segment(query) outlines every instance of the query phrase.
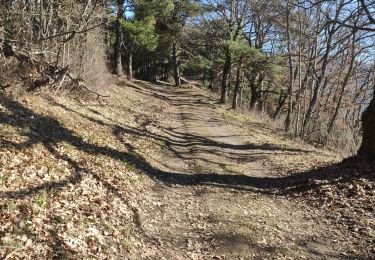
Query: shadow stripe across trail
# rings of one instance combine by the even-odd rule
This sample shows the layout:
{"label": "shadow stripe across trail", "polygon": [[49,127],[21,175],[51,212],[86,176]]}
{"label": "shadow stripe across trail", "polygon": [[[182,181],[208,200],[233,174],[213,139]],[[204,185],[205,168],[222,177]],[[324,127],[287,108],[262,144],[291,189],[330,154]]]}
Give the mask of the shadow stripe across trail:
{"label": "shadow stripe across trail", "polygon": [[149,237],[154,238],[152,245],[156,252],[152,257],[203,259],[209,257],[232,259],[266,258],[271,256],[284,257],[342,258],[341,254],[333,249],[324,225],[309,217],[303,208],[297,208],[289,201],[280,196],[275,196],[273,191],[287,186],[294,181],[294,177],[279,177],[272,175],[267,167],[267,158],[275,153],[287,155],[307,154],[311,151],[295,147],[283,147],[268,142],[255,132],[251,135],[240,134],[223,120],[213,105],[213,101],[203,91],[194,88],[184,89],[138,82],[134,87],[136,91],[155,96],[170,103],[174,110],[169,112],[172,119],[160,125],[162,144],[162,150],[152,155],[145,156],[153,172],[147,173],[156,180],[155,187],[150,195],[154,201],[142,216],[143,228]]}

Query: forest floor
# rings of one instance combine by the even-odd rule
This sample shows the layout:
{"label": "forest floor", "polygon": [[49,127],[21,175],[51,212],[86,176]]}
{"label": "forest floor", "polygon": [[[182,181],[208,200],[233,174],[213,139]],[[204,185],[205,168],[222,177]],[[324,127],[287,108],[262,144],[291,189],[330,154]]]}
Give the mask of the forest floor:
{"label": "forest floor", "polygon": [[[100,102],[92,100],[79,101],[46,93],[15,98],[0,93],[0,256],[9,259],[30,256],[48,258],[96,258],[115,257],[166,259],[301,259],[340,259],[371,258],[375,255],[374,222],[374,166],[350,162],[338,163],[342,158],[334,152],[318,149],[299,141],[293,141],[260,119],[232,111],[215,103],[217,99],[207,92],[195,87],[176,88],[167,84],[153,84],[140,81],[131,84],[120,80],[108,90],[110,97]],[[356,172],[358,167],[365,168],[362,172]]]}

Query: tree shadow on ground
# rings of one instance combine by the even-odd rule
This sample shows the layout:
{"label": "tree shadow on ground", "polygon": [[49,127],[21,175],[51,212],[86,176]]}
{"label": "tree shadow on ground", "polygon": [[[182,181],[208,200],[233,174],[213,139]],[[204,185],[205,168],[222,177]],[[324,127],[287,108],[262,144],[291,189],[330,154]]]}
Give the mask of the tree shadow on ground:
{"label": "tree shadow on ground", "polygon": [[[282,194],[299,192],[304,190],[319,189],[320,185],[343,183],[347,182],[357,178],[364,178],[375,182],[375,164],[371,165],[360,158],[353,157],[342,162],[323,166],[311,170],[299,172],[297,171],[290,175],[274,178],[263,178],[260,184],[255,184],[259,181],[258,177],[255,182],[250,177],[242,175],[232,183],[236,185],[241,182],[246,186],[254,184],[258,188],[264,188],[266,187],[279,189]],[[278,152],[303,153],[309,153],[309,150],[282,147],[269,144],[253,145],[255,144],[231,144],[218,142],[205,136],[205,137],[184,133],[175,129],[167,129],[164,131],[174,138],[191,141],[191,144],[199,147],[203,142],[210,152],[216,153],[214,148],[234,149],[237,156],[239,151],[253,151],[244,155],[244,157],[254,157],[254,151],[259,150],[262,152],[268,151],[270,153]],[[202,94],[196,93],[192,96],[190,92],[186,99],[186,90],[182,89],[173,91],[169,88],[154,87],[153,84],[145,84],[140,81],[137,87],[140,91],[146,91],[152,93],[156,92],[163,96],[169,96],[168,101],[175,106],[182,106],[195,109],[197,104],[210,106],[211,102],[215,102],[215,99]],[[275,132],[263,123],[259,123],[249,122],[250,125],[254,127],[259,131],[263,128]],[[223,176],[224,179],[233,177],[233,175]],[[219,149],[222,154],[229,153],[227,150],[223,153],[223,149]],[[367,174],[363,171],[367,167]],[[275,185],[269,182],[275,182]],[[228,180],[223,181],[225,184]],[[225,138],[226,136],[220,136]],[[206,179],[208,178],[206,173]]]}
{"label": "tree shadow on ground", "polygon": [[[122,125],[118,122],[108,117],[97,111],[89,110],[95,114],[104,118],[111,123],[107,123],[102,120],[88,116],[73,110],[60,103],[53,101],[51,105],[57,106],[71,113],[74,113],[85,119],[97,124],[111,128],[114,135],[119,139],[123,139],[121,136],[125,134],[135,137],[147,137],[152,140],[154,144],[161,146],[163,148],[167,147],[174,155],[182,159],[200,159],[205,160],[205,158],[196,157],[198,153],[208,153],[227,158],[232,160],[244,162],[250,162],[261,159],[260,155],[266,155],[267,152],[272,152],[277,151],[281,152],[302,153],[306,153],[311,152],[306,150],[276,146],[268,144],[233,144],[217,141],[208,136],[202,136],[181,132],[176,128],[158,128],[163,131],[161,134],[157,134],[150,131],[145,128],[152,122],[148,119],[142,120],[142,116],[136,116],[136,120],[140,126],[140,128],[134,128]],[[239,135],[224,135],[220,136],[212,136],[212,138],[217,138],[240,137]],[[195,154],[191,153],[194,148]],[[125,145],[126,140],[122,140]],[[216,162],[210,161],[211,164]]]}
{"label": "tree shadow on ground", "polygon": [[[29,128],[21,133],[28,139],[20,144],[6,140],[0,140],[0,148],[9,146],[18,149],[25,149],[37,144],[43,144],[56,158],[67,162],[74,170],[74,174],[68,179],[58,182],[46,182],[38,186],[12,191],[0,192],[0,196],[6,198],[16,198],[23,199],[36,193],[46,190],[58,190],[70,184],[76,184],[80,182],[83,174],[91,175],[99,182],[103,184],[111,194],[118,197],[132,209],[137,223],[141,226],[137,210],[130,205],[126,196],[114,185],[98,173],[91,171],[72,158],[59,152],[57,146],[60,142],[65,142],[73,146],[78,150],[94,156],[103,155],[113,159],[132,164],[138,170],[156,180],[168,185],[183,185],[188,186],[196,185],[220,187],[227,190],[232,189],[247,192],[256,192],[268,194],[286,195],[295,194],[307,189],[317,189],[321,184],[313,180],[324,180],[330,183],[347,182],[355,178],[364,177],[374,181],[374,175],[368,174],[347,175],[344,179],[340,173],[340,168],[349,165],[341,163],[324,167],[309,171],[296,173],[290,176],[274,177],[257,177],[235,174],[222,174],[214,172],[199,172],[191,174],[175,171],[165,171],[155,168],[130,145],[123,137],[123,133],[137,137],[149,137],[157,143],[169,144],[172,148],[184,148],[197,147],[212,152],[212,149],[225,149],[238,152],[249,151],[240,155],[255,161],[254,150],[260,153],[282,151],[308,153],[304,150],[267,145],[244,144],[236,145],[219,142],[209,138],[181,132],[176,129],[163,129],[164,135],[152,133],[146,129],[146,125],[142,130],[125,126],[114,120],[106,117],[98,111],[90,111],[106,120],[99,119],[82,114],[61,104],[50,104],[59,106],[69,112],[74,113],[94,123],[111,128],[115,137],[125,145],[126,151],[119,150],[106,146],[95,145],[87,142],[73,131],[66,128],[57,119],[37,113],[18,102],[11,99],[0,93],[0,105],[5,108],[7,112],[0,111],[0,125],[6,125],[21,128]],[[175,149],[175,153],[185,157],[188,152]],[[224,156],[229,156],[231,152],[225,151]]]}
{"label": "tree shadow on ground", "polygon": [[[150,136],[161,141],[168,141],[167,137],[163,137],[140,130],[127,128],[117,125],[113,126],[113,132],[123,143],[128,151],[121,151],[105,146],[95,145],[87,142],[70,130],[64,127],[60,122],[53,118],[36,113],[19,103],[1,94],[0,104],[11,113],[0,112],[0,124],[23,128],[28,127],[29,131],[22,132],[29,139],[22,143],[15,143],[5,140],[1,140],[1,144],[19,149],[24,149],[38,143],[42,144],[57,158],[64,160],[75,170],[75,174],[65,181],[57,182],[48,182],[38,186],[23,190],[3,192],[1,196],[11,198],[21,198],[43,190],[59,189],[69,184],[79,183],[82,174],[90,174],[107,188],[113,194],[126,201],[123,194],[113,185],[97,174],[84,168],[76,161],[65,155],[61,155],[56,148],[57,143],[66,142],[73,146],[77,149],[91,155],[103,155],[116,160],[129,163],[152,178],[163,182],[168,185],[204,185],[243,190],[252,190],[256,189],[260,192],[273,193],[276,189],[280,194],[297,192],[313,179],[324,179],[332,182],[345,180],[329,174],[321,174],[322,169],[314,170],[281,177],[257,177],[235,174],[222,174],[206,172],[190,174],[179,172],[162,171],[154,167],[144,158],[136,152],[130,144],[121,139],[120,133],[126,132],[131,135],[144,136]],[[255,145],[241,146],[223,144],[219,142],[215,142],[206,138],[192,135],[181,135],[177,134],[181,139],[176,145],[186,146],[191,145],[214,146],[235,149],[283,150],[284,148],[256,146]],[[107,124],[103,121],[87,117],[88,119],[100,124]],[[328,166],[333,169],[339,165]],[[174,139],[169,141],[176,142]]]}
{"label": "tree shadow on ground", "polygon": [[291,183],[284,185],[279,192],[285,194],[294,194],[306,192],[313,190],[319,191],[323,185],[336,185],[348,183],[354,180],[365,179],[372,182],[375,182],[375,165],[361,158],[355,157],[351,157],[340,162],[319,167],[308,171],[298,172],[283,178]]}
{"label": "tree shadow on ground", "polygon": [[46,182],[38,186],[16,191],[11,191],[0,193],[1,197],[12,198],[23,198],[38,192],[45,190],[60,189],[70,184],[76,184],[80,182],[83,174],[89,174],[106,188],[110,192],[119,198],[133,210],[136,222],[140,222],[138,212],[133,206],[129,204],[125,195],[109,182],[97,174],[81,166],[78,162],[66,155],[60,154],[56,148],[57,144],[61,142],[66,142],[72,145],[77,149],[91,154],[101,154],[110,156],[122,160],[123,156],[120,152],[110,148],[97,146],[87,143],[80,137],[70,130],[63,127],[60,122],[53,118],[36,113],[17,102],[10,99],[5,96],[0,94],[0,104],[8,110],[11,114],[0,112],[0,124],[4,125],[8,125],[21,128],[29,129],[22,134],[29,139],[22,143],[16,143],[5,140],[0,140],[0,145],[11,146],[17,149],[25,149],[37,144],[43,144],[56,159],[60,159],[68,163],[74,170],[74,174],[69,178],[65,180],[57,182]]}

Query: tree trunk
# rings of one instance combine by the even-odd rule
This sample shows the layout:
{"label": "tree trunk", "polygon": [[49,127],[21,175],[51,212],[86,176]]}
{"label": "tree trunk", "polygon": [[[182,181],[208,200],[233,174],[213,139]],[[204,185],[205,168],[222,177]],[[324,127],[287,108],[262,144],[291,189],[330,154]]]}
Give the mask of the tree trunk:
{"label": "tree trunk", "polygon": [[[325,77],[327,71],[328,63],[330,62],[329,55],[332,49],[332,46],[333,36],[337,29],[334,24],[329,30],[328,28],[328,34],[326,44],[326,49],[322,59],[321,71],[319,76],[315,82],[315,86],[313,89],[312,97],[303,123],[301,134],[302,139],[306,138],[306,133],[312,116],[315,111],[317,105],[319,101],[319,96],[321,89],[325,87],[324,85],[328,83]],[[316,65],[314,60],[314,63],[313,70],[316,70]]]}
{"label": "tree trunk", "polygon": [[339,114],[339,111],[341,107],[342,101],[345,91],[353,72],[353,69],[355,61],[356,54],[355,49],[355,42],[356,38],[355,35],[355,31],[353,34],[352,48],[352,52],[350,58],[350,64],[339,94],[338,102],[337,103],[334,114],[329,124],[326,137],[325,138],[324,142],[326,142],[333,129],[335,122],[336,121]]}
{"label": "tree trunk", "polygon": [[123,75],[122,65],[121,56],[121,47],[123,39],[121,24],[121,19],[123,19],[124,13],[124,1],[126,0],[117,0],[117,11],[116,30],[116,40],[114,46],[114,56],[113,73],[119,75]]}
{"label": "tree trunk", "polygon": [[264,79],[264,75],[258,73],[251,77],[250,82],[251,95],[250,100],[250,108],[251,110],[255,110],[256,109],[259,102],[262,97],[261,87]]}
{"label": "tree trunk", "polygon": [[289,73],[288,96],[288,109],[287,116],[285,122],[285,131],[288,132],[290,131],[292,117],[293,109],[293,95],[294,80],[295,82],[293,71],[293,63],[291,49],[290,28],[290,12],[289,3],[286,8],[287,31],[287,45],[288,53]]}
{"label": "tree trunk", "polygon": [[169,63],[167,62],[163,64],[163,67],[162,80],[167,81],[169,78]]}
{"label": "tree trunk", "polygon": [[173,44],[173,57],[174,75],[175,85],[178,86],[182,85],[181,84],[180,72],[179,65],[177,49],[177,41],[174,41]]}
{"label": "tree trunk", "polygon": [[133,44],[132,42],[128,48],[128,54],[127,59],[128,57],[127,66],[127,79],[130,81],[134,80],[133,79]]}
{"label": "tree trunk", "polygon": [[243,100],[243,92],[244,90],[243,81],[240,88],[238,102],[240,106],[242,106]]}
{"label": "tree trunk", "polygon": [[233,96],[232,109],[236,109],[238,105],[238,96],[240,88],[241,80],[241,71],[242,61],[242,57],[240,57],[238,64],[237,72],[236,77],[236,81],[234,89]]}
{"label": "tree trunk", "polygon": [[278,106],[273,116],[274,121],[275,120],[280,117],[282,111],[284,107],[287,97],[288,96],[283,93],[281,93],[279,99]]}
{"label": "tree trunk", "polygon": [[258,102],[260,98],[260,96],[258,92],[256,91],[252,91],[250,101],[250,108],[251,110],[255,110],[257,106]]}
{"label": "tree trunk", "polygon": [[229,50],[227,50],[225,56],[225,61],[223,71],[223,75],[221,89],[221,95],[220,102],[221,104],[225,104],[226,103],[227,91],[228,85],[228,81],[231,69],[231,55]]}
{"label": "tree trunk", "polygon": [[250,110],[255,110],[259,99],[260,97],[259,93],[258,93],[256,88],[252,88],[251,86],[251,93],[250,102],[249,107],[250,105]]}
{"label": "tree trunk", "polygon": [[153,82],[156,82],[157,80],[157,65],[155,64],[153,64]]}
{"label": "tree trunk", "polygon": [[374,98],[373,98],[369,106],[362,115],[363,133],[362,143],[358,154],[359,156],[364,157],[372,161],[375,161],[375,115]]}

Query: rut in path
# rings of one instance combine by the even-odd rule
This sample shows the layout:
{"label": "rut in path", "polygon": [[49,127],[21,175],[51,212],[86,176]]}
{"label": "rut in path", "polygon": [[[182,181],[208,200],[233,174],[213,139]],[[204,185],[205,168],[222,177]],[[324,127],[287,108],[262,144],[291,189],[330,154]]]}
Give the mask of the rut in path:
{"label": "rut in path", "polygon": [[251,134],[239,134],[238,130],[223,120],[213,105],[213,101],[199,89],[175,89],[164,86],[148,84],[135,90],[167,100],[174,107],[168,125],[163,125],[163,147],[161,151],[146,157],[155,170],[147,173],[157,181],[149,195],[152,202],[141,214],[142,230],[148,238],[148,257],[183,258],[198,258],[214,257],[230,259],[240,259],[272,257],[343,258],[330,239],[333,234],[326,225],[317,219],[302,206],[298,206],[285,198],[273,196],[270,189],[283,185],[267,166],[269,156],[277,154],[300,158],[312,151],[306,149],[280,146],[268,143],[264,144],[263,135],[256,130]]}

